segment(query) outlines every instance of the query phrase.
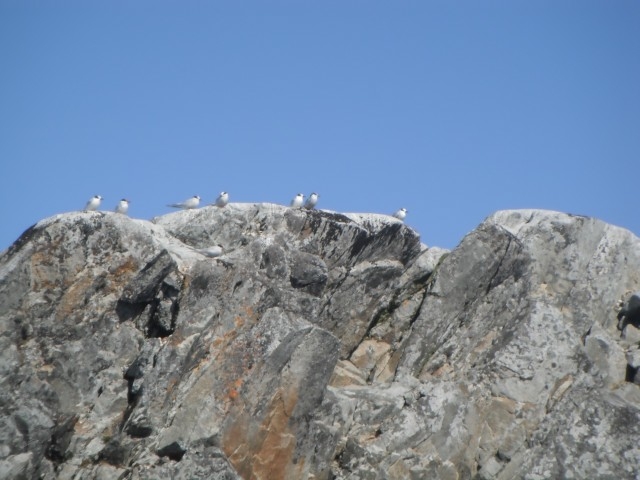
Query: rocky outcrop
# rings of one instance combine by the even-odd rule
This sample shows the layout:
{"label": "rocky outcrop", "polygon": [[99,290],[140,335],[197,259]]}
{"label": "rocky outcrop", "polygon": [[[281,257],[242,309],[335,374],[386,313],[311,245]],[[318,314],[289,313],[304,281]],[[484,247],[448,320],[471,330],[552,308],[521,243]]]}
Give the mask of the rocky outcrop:
{"label": "rocky outcrop", "polygon": [[[58,215],[36,224],[0,257],[0,478],[98,478],[102,479],[197,478],[381,478],[503,479],[518,478],[634,478],[640,461],[640,341],[633,293],[640,287],[640,240],[627,231],[593,219],[540,211],[497,212],[469,234],[453,252],[424,246],[415,232],[393,217],[292,209],[270,204],[231,204],[173,213],[148,222],[110,213],[87,212]],[[224,245],[223,256],[210,259],[197,251],[216,244]]]}

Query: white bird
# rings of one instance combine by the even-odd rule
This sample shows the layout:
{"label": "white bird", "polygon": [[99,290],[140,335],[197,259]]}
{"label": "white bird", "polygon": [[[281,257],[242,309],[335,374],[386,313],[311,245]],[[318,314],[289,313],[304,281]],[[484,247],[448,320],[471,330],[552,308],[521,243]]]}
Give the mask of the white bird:
{"label": "white bird", "polygon": [[116,214],[117,213],[124,214],[126,215],[128,211],[129,205],[129,200],[122,198],[118,203],[115,209]]}
{"label": "white bird", "polygon": [[169,207],[185,209],[194,209],[198,207],[200,202],[200,196],[196,195],[194,195],[194,196],[188,199],[183,202],[174,204],[170,204],[168,205]]}
{"label": "white bird", "polygon": [[86,205],[84,210],[87,211],[93,211],[97,210],[100,205],[103,198],[99,195],[95,195],[88,201]]}
{"label": "white bird", "polygon": [[220,244],[218,244],[213,246],[195,250],[202,254],[210,258],[213,258],[221,256],[223,252],[223,246]]}
{"label": "white bird", "polygon": [[221,192],[219,196],[217,198],[215,202],[215,206],[222,208],[226,206],[228,204],[229,200],[229,194],[226,192]]}
{"label": "white bird", "polygon": [[406,218],[407,210],[406,208],[401,208],[394,213],[393,216],[394,217],[398,219],[403,221]]}
{"label": "white bird", "polygon": [[304,199],[304,195],[300,193],[298,193],[295,198],[291,201],[291,205],[290,203],[291,208],[299,208],[303,206]]}
{"label": "white bird", "polygon": [[309,209],[314,209],[317,203],[319,196],[317,193],[313,192],[308,198],[304,205],[304,208]]}

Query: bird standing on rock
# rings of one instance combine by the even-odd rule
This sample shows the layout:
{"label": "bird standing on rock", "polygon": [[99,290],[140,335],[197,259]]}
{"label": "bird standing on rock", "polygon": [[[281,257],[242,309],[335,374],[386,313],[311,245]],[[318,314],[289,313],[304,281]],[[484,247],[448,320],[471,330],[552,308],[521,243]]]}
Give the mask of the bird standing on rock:
{"label": "bird standing on rock", "polygon": [[200,196],[196,195],[194,195],[194,196],[188,199],[183,202],[174,204],[169,204],[168,206],[173,208],[190,209],[194,209],[198,207],[200,202]]}
{"label": "bird standing on rock", "polygon": [[128,212],[129,204],[129,200],[122,198],[118,203],[115,209],[115,213],[125,214],[125,216]]}
{"label": "bird standing on rock", "polygon": [[100,205],[103,198],[99,195],[96,195],[90,199],[87,203],[84,209],[86,211],[94,211],[98,209]]}
{"label": "bird standing on rock", "polygon": [[313,192],[308,198],[304,205],[305,210],[306,209],[314,209],[317,203],[319,196],[317,193]]}
{"label": "bird standing on rock", "polygon": [[407,210],[406,208],[401,208],[394,213],[393,216],[394,217],[402,221],[406,218]]}
{"label": "bird standing on rock", "polygon": [[290,208],[299,208],[303,206],[304,199],[304,195],[300,193],[298,193],[291,202],[290,206],[292,207]]}
{"label": "bird standing on rock", "polygon": [[215,205],[220,208],[221,208],[225,207],[228,203],[229,201],[229,197],[228,193],[223,191],[220,194],[217,198],[215,202]]}

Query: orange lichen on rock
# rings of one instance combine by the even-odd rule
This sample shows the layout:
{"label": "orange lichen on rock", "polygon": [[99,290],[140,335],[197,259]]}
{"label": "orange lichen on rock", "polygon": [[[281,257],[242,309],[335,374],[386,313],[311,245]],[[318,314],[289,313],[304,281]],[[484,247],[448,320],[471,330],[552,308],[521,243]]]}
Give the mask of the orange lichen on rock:
{"label": "orange lichen on rock", "polygon": [[60,300],[56,313],[56,320],[62,320],[68,317],[75,312],[79,314],[84,311],[80,308],[84,306],[84,297],[88,289],[93,282],[93,278],[88,276],[84,276],[77,279],[65,292]]}
{"label": "orange lichen on rock", "polygon": [[238,472],[243,478],[259,480],[264,480],[276,478],[298,478],[303,466],[303,461],[295,465],[292,460],[297,438],[290,427],[290,417],[297,403],[298,393],[295,388],[284,389],[280,388],[272,397],[264,415],[261,420],[253,417],[249,411],[245,411],[238,414],[235,421],[225,432],[223,446],[225,452]]}
{"label": "orange lichen on rock", "polygon": [[228,395],[227,393],[228,398],[232,400],[236,400],[239,396],[239,392],[244,382],[243,378],[239,378],[228,387]]}
{"label": "orange lichen on rock", "polygon": [[124,277],[131,276],[139,270],[139,265],[132,257],[128,257],[123,263],[109,270],[114,280],[118,283]]}

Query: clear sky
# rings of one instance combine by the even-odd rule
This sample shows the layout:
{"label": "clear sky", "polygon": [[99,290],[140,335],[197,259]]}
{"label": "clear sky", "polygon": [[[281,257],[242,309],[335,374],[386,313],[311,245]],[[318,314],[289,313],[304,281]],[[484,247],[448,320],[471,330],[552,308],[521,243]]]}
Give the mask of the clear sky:
{"label": "clear sky", "polygon": [[121,197],[130,198],[130,216],[148,219],[171,211],[165,205],[198,194],[209,204],[222,189],[230,193],[231,201],[288,203],[296,193],[320,192],[318,207],[345,212],[391,213],[403,205],[409,212],[405,222],[419,232],[426,244],[452,248],[490,213],[500,209],[541,208],[593,216],[640,234],[640,4],[637,0],[495,1],[301,1],[56,1],[0,0],[0,250],[10,245],[30,224],[57,213],[82,209],[91,195],[102,194],[104,209],[112,210]]}

